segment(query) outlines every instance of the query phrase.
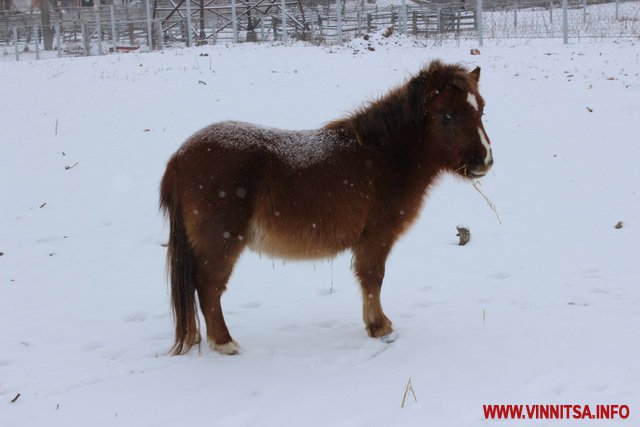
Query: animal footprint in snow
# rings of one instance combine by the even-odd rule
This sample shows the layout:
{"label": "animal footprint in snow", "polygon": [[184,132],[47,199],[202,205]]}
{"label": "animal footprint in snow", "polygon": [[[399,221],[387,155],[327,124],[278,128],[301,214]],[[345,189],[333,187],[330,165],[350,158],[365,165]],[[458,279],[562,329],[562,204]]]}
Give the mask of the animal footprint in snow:
{"label": "animal footprint in snow", "polygon": [[138,312],[134,313],[132,313],[126,316],[125,319],[126,322],[142,322],[146,320],[148,316],[146,313]]}
{"label": "animal footprint in snow", "polygon": [[102,347],[102,344],[95,342],[88,342],[80,347],[80,349],[84,352],[89,352],[93,351]]}
{"label": "animal footprint in snow", "polygon": [[350,327],[349,326],[345,324],[338,321],[329,320],[327,321],[323,321],[316,324],[317,327],[325,329],[347,329]]}
{"label": "animal footprint in snow", "polygon": [[252,309],[260,307],[262,304],[259,302],[250,302],[243,305],[243,308],[248,309]]}
{"label": "animal footprint in snow", "polygon": [[508,278],[511,277],[511,273],[507,272],[495,272],[488,275],[486,276],[490,279],[499,280],[503,280]]}
{"label": "animal footprint in snow", "polygon": [[426,308],[431,306],[434,304],[431,302],[419,301],[412,304],[412,308]]}
{"label": "animal footprint in snow", "polygon": [[604,277],[600,274],[600,270],[596,268],[588,268],[586,269],[581,269],[581,271],[584,277],[595,279]]}

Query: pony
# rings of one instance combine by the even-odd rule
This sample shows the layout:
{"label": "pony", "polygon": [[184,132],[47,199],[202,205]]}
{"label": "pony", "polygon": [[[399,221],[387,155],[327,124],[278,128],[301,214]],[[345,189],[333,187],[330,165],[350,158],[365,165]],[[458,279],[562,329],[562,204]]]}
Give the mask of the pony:
{"label": "pony", "polygon": [[386,260],[394,244],[416,219],[428,189],[442,172],[450,172],[468,180],[484,176],[493,164],[492,149],[481,119],[485,103],[478,91],[480,68],[469,71],[461,66],[434,61],[398,87],[347,116],[313,130],[280,130],[237,121],[215,123],[193,134],[169,160],[160,185],[160,206],[170,223],[167,263],[175,328],[174,355],[182,354],[201,341],[197,304],[205,317],[207,341],[213,350],[227,355],[238,354],[242,348],[232,339],[224,319],[220,301],[234,266],[244,248],[285,259],[310,259],[332,257],[343,251],[352,250],[352,268],[361,286],[363,320],[369,336],[391,342],[397,336],[381,305],[380,295]]}

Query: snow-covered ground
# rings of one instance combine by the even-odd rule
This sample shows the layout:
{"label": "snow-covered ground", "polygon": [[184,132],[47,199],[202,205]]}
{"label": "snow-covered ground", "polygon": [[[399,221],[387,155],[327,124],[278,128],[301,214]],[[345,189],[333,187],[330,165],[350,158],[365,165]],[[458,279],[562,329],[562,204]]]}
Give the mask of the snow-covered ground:
{"label": "snow-covered ground", "polygon": [[[637,40],[561,46],[557,40],[486,46],[480,56],[469,56],[469,46],[422,47],[395,37],[369,51],[356,43],[343,48],[259,45],[217,46],[143,54],[0,63],[0,426],[480,426],[499,422],[483,420],[483,403],[627,404],[632,411],[628,420],[591,424],[632,426],[640,423],[640,270],[637,245],[640,240],[640,61]],[[390,346],[367,337],[362,324],[359,289],[351,273],[349,253],[327,262],[285,263],[246,252],[236,268],[222,303],[231,332],[245,350],[241,356],[224,357],[204,347],[180,358],[166,355],[174,337],[163,263],[168,229],[157,209],[158,185],[167,159],[190,133],[212,122],[231,118],[291,129],[319,127],[399,83],[433,58],[482,66],[481,90],[486,100],[485,126],[492,141],[495,159],[494,172],[482,180],[482,190],[495,204],[503,225],[469,183],[445,177],[431,191],[420,220],[397,245],[389,259],[382,302],[400,337]],[[454,233],[459,222],[471,227],[472,243],[460,248]],[[517,421],[506,425],[588,425],[589,421]],[[409,377],[418,399],[399,407]]]}

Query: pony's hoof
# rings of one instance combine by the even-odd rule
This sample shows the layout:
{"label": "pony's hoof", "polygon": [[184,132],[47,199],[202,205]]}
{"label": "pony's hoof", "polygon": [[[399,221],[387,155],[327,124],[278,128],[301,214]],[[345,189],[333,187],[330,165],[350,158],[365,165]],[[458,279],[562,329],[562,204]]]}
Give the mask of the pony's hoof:
{"label": "pony's hoof", "polygon": [[394,331],[393,331],[389,333],[380,337],[379,336],[379,340],[387,344],[393,343],[398,337],[400,335]]}
{"label": "pony's hoof", "polygon": [[238,343],[233,340],[224,344],[218,344],[211,342],[210,343],[212,350],[216,351],[224,355],[237,355],[241,353],[242,349]]}
{"label": "pony's hoof", "polygon": [[384,322],[380,327],[376,324],[372,325],[368,325],[366,328],[368,335],[373,338],[379,338],[393,334],[392,322],[385,318]]}
{"label": "pony's hoof", "polygon": [[201,335],[198,333],[197,333],[193,335],[190,340],[186,341],[189,342],[189,341],[194,344],[192,345],[200,344],[201,340]]}

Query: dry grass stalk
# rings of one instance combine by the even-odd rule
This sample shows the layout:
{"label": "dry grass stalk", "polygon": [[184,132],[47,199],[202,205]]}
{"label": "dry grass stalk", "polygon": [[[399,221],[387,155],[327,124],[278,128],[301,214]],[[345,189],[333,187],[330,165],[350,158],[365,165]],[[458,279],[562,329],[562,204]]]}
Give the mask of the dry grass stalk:
{"label": "dry grass stalk", "polygon": [[406,386],[401,405],[401,408],[404,408],[405,402],[409,391],[411,391],[415,401],[417,402],[417,399],[414,391],[412,385],[411,380],[411,376]]}
{"label": "dry grass stalk", "polygon": [[475,180],[472,185],[476,190],[485,200],[496,216],[498,221],[501,226],[502,224],[499,215],[494,204],[493,203],[479,188],[481,184],[479,180]]}

